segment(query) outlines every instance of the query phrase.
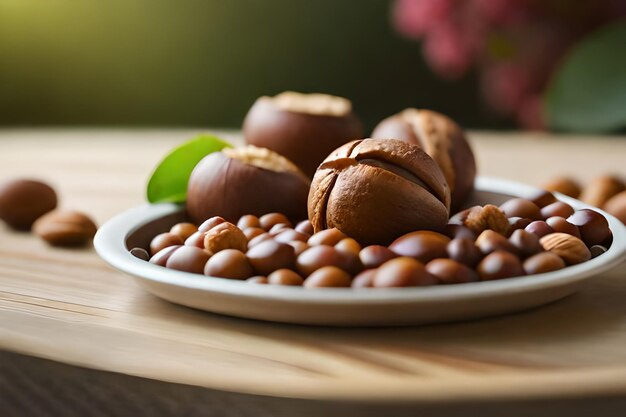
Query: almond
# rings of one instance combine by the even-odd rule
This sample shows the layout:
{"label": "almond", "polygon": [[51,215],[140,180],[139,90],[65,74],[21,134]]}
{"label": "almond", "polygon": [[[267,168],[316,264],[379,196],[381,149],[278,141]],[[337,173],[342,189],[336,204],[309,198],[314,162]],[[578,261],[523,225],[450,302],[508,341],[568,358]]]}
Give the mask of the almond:
{"label": "almond", "polygon": [[584,262],[591,258],[591,253],[582,240],[574,236],[564,233],[553,233],[545,236],[540,239],[540,242],[544,250],[551,252],[559,256],[568,264],[576,264]]}

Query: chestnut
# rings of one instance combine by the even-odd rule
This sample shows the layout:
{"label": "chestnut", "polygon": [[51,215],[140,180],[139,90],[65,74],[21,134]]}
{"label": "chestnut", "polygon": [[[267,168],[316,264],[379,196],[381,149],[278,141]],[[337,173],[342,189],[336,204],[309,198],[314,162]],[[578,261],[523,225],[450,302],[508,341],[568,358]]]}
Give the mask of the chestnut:
{"label": "chestnut", "polygon": [[416,230],[443,230],[447,223],[449,212],[450,192],[442,173],[434,161],[420,148],[399,140],[365,139],[351,142],[336,150],[321,164],[314,177],[308,197],[308,213],[315,232],[334,227],[363,245],[376,244],[386,244],[401,235]]}
{"label": "chestnut", "polygon": [[372,281],[372,286],[380,288],[393,287],[427,286],[436,284],[437,280],[434,276],[427,272],[423,264],[415,259],[407,257],[400,257],[389,260],[377,269]]}
{"label": "chestnut", "polygon": [[540,208],[536,204],[529,200],[521,198],[513,198],[508,200],[499,207],[505,214],[508,218],[513,217],[520,217],[529,219],[534,220],[539,220],[543,217],[541,215]]}
{"label": "chestnut", "polygon": [[306,288],[331,287],[350,287],[352,279],[348,273],[341,269],[335,266],[326,266],[317,270],[308,276],[302,285]]}
{"label": "chestnut", "polygon": [[451,204],[454,209],[460,207],[473,190],[476,173],[476,165],[473,153],[463,131],[458,124],[445,115],[432,111],[409,108],[399,113],[391,116],[378,123],[370,137],[383,139],[392,138],[399,139],[421,147],[425,152],[433,158],[442,171],[451,191]]}
{"label": "chestnut", "polygon": [[209,259],[209,254],[205,251],[199,248],[191,246],[181,246],[174,250],[169,256],[165,264],[166,268],[187,272],[202,274],[204,271],[205,265]]}
{"label": "chestnut", "polygon": [[318,166],[331,151],[349,141],[363,137],[363,128],[361,122],[352,110],[352,103],[345,98],[323,94],[306,94],[288,91],[272,97],[263,96],[256,100],[246,116],[243,125],[243,135],[248,144],[268,148],[292,160],[307,176],[312,176]]}
{"label": "chestnut", "polygon": [[478,280],[478,276],[474,270],[463,264],[454,260],[440,258],[442,259],[435,259],[429,262],[426,266],[426,271],[437,278],[440,284],[452,284],[473,282]]}
{"label": "chestnut", "polygon": [[178,235],[169,232],[156,235],[151,241],[150,244],[150,253],[152,256],[164,249],[168,247],[174,246],[178,246],[183,245],[183,239]]}
{"label": "chestnut", "polygon": [[[198,224],[213,216],[223,216],[227,221],[236,222],[244,214],[260,215],[266,213],[280,211],[288,217],[299,219],[306,217],[306,203],[310,182],[306,177],[292,162],[270,150],[251,146],[240,148],[226,148],[221,151],[210,154],[201,160],[194,169],[189,180],[187,198],[187,210],[192,220]],[[267,194],[271,189],[271,195]]]}
{"label": "chestnut", "polygon": [[504,251],[495,251],[488,255],[478,264],[477,271],[481,280],[494,280],[524,275],[525,273],[520,259],[512,253]]}
{"label": "chestnut", "polygon": [[275,271],[268,275],[267,280],[269,284],[276,285],[301,286],[304,280],[301,276],[292,270],[283,268]]}
{"label": "chestnut", "polygon": [[246,254],[250,263],[257,273],[265,275],[282,268],[293,269],[295,262],[296,255],[293,247],[287,244],[274,241],[275,240],[267,240],[256,245],[250,248]]}
{"label": "chestnut", "polygon": [[239,250],[233,249],[225,249],[211,256],[204,268],[204,274],[210,276],[242,280],[253,276],[254,272],[252,267],[245,254]]}
{"label": "chestnut", "polygon": [[608,238],[611,233],[609,227],[608,222],[602,214],[590,209],[582,209],[575,212],[569,217],[567,218],[567,222],[577,226],[581,237],[587,246],[591,246],[601,244],[604,240]]}
{"label": "chestnut", "polygon": [[56,208],[57,204],[57,196],[54,190],[48,185],[42,182],[30,180],[21,179],[9,181],[0,185],[0,219],[4,220],[11,228],[19,230],[29,230],[33,224],[38,218]]}
{"label": "chestnut", "polygon": [[399,256],[404,256],[413,258],[421,262],[426,263],[435,258],[443,258],[447,256],[447,246],[451,239],[440,233],[429,231],[416,231],[400,237],[393,242],[389,247],[392,252]]}

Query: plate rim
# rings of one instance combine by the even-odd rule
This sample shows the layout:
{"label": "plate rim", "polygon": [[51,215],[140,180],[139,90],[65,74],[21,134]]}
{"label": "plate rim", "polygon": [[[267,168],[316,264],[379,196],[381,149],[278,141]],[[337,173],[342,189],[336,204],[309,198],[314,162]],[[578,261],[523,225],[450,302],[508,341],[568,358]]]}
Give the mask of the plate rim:
{"label": "plate rim", "polygon": [[[130,209],[115,216],[100,227],[94,239],[94,247],[99,256],[114,268],[140,279],[162,284],[206,292],[226,294],[232,296],[297,303],[362,304],[404,304],[408,302],[440,302],[462,299],[493,297],[514,292],[525,292],[573,283],[601,273],[618,265],[623,261],[626,250],[626,227],[617,219],[604,211],[559,193],[554,193],[559,200],[569,204],[576,209],[590,208],[603,214],[607,219],[613,235],[612,245],[603,255],[585,262],[552,272],[497,280],[438,286],[395,288],[321,288],[313,290],[289,286],[256,286],[243,281],[207,276],[164,268],[133,257],[124,245],[128,236],[146,223],[179,211],[184,207],[180,204],[169,203],[147,204]],[[510,180],[481,176],[476,179],[475,188],[479,191],[501,193],[525,198],[542,189]]]}

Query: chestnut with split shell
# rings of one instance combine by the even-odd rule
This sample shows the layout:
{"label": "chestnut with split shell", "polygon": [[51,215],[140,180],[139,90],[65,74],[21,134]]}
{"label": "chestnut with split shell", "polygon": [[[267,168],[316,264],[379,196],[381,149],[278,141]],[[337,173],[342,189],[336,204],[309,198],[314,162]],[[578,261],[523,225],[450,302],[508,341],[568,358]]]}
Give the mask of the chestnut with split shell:
{"label": "chestnut with split shell", "polygon": [[246,214],[260,215],[272,212],[281,212],[290,218],[299,220],[306,217],[306,203],[310,183],[306,176],[289,160],[269,150],[252,146],[239,148],[227,148],[209,155],[202,159],[194,169],[189,179],[187,198],[187,211],[196,225],[213,216],[221,216],[234,224],[242,216]]}
{"label": "chestnut with split shell", "polygon": [[265,96],[258,98],[244,119],[243,134],[247,144],[268,148],[292,160],[310,178],[318,166],[329,153],[346,142],[363,137],[363,128],[361,122],[352,110],[352,103],[345,98],[324,94],[307,94],[287,91],[272,97]]}
{"label": "chestnut with split shell", "polygon": [[451,191],[451,204],[454,209],[460,207],[473,190],[476,173],[476,163],[471,149],[460,126],[448,117],[437,112],[413,108],[409,108],[385,119],[378,124],[372,133],[372,137],[381,139],[396,138],[421,147],[427,154],[433,158],[442,171]]}
{"label": "chestnut with split shell", "polygon": [[441,171],[433,160],[420,148],[400,140],[384,139],[365,139],[351,142],[336,150],[321,164],[314,177],[308,197],[308,213],[315,232],[334,227],[358,241],[361,245],[378,244],[387,244],[399,236],[415,230],[443,230],[447,223],[450,203],[450,191]]}

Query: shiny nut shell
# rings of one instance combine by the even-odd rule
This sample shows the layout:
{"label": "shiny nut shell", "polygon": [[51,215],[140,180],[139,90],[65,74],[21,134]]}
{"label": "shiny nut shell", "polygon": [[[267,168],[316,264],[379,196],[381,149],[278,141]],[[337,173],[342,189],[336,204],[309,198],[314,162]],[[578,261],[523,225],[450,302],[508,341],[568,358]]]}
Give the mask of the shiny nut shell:
{"label": "shiny nut shell", "polygon": [[37,181],[20,179],[6,182],[0,185],[0,218],[8,224],[12,228],[20,230],[28,230],[37,219],[46,213],[56,208],[57,204],[57,197],[55,192],[51,187],[44,183]]}

